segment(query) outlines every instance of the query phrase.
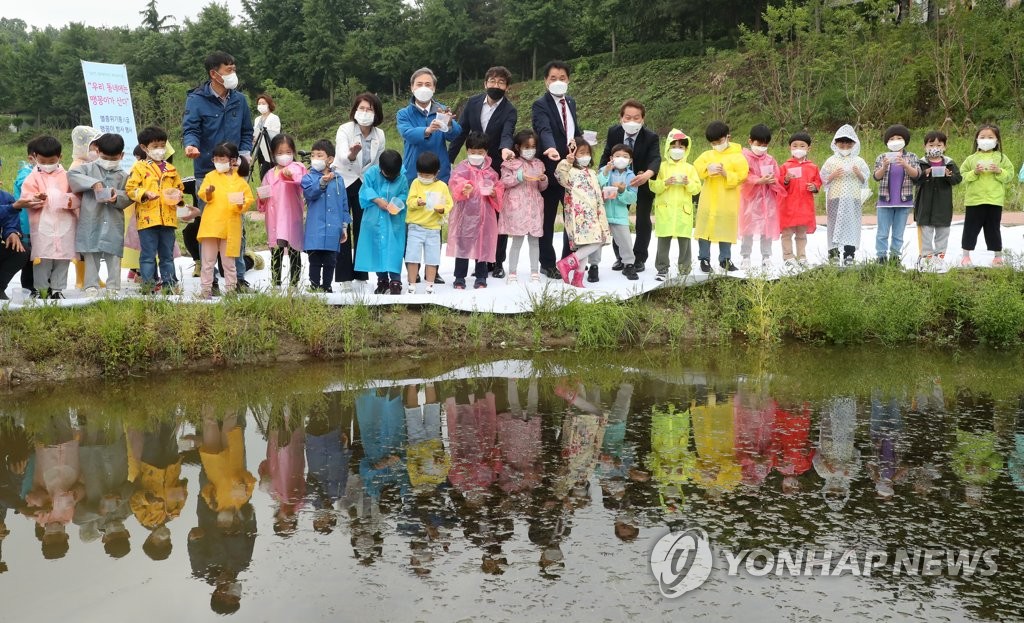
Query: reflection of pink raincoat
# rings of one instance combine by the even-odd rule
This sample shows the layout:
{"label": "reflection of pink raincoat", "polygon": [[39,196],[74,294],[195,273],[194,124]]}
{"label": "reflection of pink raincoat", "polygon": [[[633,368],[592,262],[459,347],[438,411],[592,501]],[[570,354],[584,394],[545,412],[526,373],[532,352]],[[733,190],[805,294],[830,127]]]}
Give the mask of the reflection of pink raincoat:
{"label": "reflection of pink raincoat", "polygon": [[82,480],[79,455],[79,443],[76,439],[56,445],[36,447],[36,459],[33,480],[33,491],[46,491],[52,504],[51,510],[36,514],[34,518],[41,525],[53,522],[68,523],[72,520],[77,499],[75,489],[79,487]]}
{"label": "reflection of pink raincoat", "polygon": [[524,420],[507,412],[498,415],[497,424],[497,436],[501,459],[500,472],[498,476],[499,485],[506,492],[528,491],[539,484],[541,475],[540,453],[542,444],[541,439],[541,419],[538,415]]}
{"label": "reflection of pink raincoat", "polygon": [[[787,192],[782,183],[781,169],[773,157],[768,154],[757,156],[748,149],[744,149],[743,154],[748,163],[749,170],[748,175],[741,187],[741,202],[739,218],[739,236],[765,236],[770,239],[778,239],[780,235],[779,216],[779,204]],[[775,177],[775,183],[768,185],[755,184],[769,169]]]}
{"label": "reflection of pink raincoat", "polygon": [[756,486],[762,484],[770,472],[775,460],[775,453],[771,446],[773,438],[775,403],[772,399],[755,394],[745,393],[738,391],[734,401],[734,438],[736,455],[741,467],[742,479],[745,484]]}
{"label": "reflection of pink raincoat", "polygon": [[[269,199],[259,199],[258,210],[266,214],[267,241],[272,248],[276,246],[278,240],[285,240],[292,249],[301,251],[303,247],[303,199],[301,183],[307,172],[305,166],[297,162],[293,162],[286,167],[275,167],[269,171],[263,181],[263,185],[271,187],[271,195]],[[293,173],[290,180],[282,176],[281,172],[286,169]]]}
{"label": "reflection of pink raincoat", "polygon": [[[501,210],[504,189],[497,174],[491,167],[491,159],[487,157],[482,167],[473,167],[466,159],[458,164],[453,171],[449,182],[449,186],[455,205],[449,217],[449,225],[447,245],[447,253],[449,257],[466,258],[482,261],[495,262],[498,228],[496,213]],[[484,197],[480,192],[481,185],[493,185],[495,195]],[[473,187],[469,195],[465,195],[463,191],[467,183]]]}
{"label": "reflection of pink raincoat", "polygon": [[454,397],[446,399],[445,406],[451,443],[452,466],[449,475],[449,480],[455,488],[463,492],[475,489],[485,489],[495,481],[500,462],[496,448],[497,423],[495,397],[493,393],[487,393],[483,399],[474,399],[473,394],[469,397],[471,404],[457,405]]}
{"label": "reflection of pink raincoat", "polygon": [[291,438],[286,446],[281,447],[280,442],[281,431],[275,430],[270,431],[268,439],[266,466],[272,481],[272,496],[283,506],[290,506],[294,509],[298,508],[306,493],[304,437],[304,431],[299,427],[291,434]]}
{"label": "reflection of pink raincoat", "polygon": [[[43,209],[30,209],[29,214],[30,229],[32,241],[31,255],[32,259],[72,260],[77,257],[75,245],[77,222],[80,199],[71,192],[66,171],[61,166],[53,173],[45,173],[37,168],[25,180],[22,186],[22,196],[31,197],[42,192],[48,196]],[[71,197],[71,209],[68,208],[68,197]]]}
{"label": "reflection of pink raincoat", "polygon": [[805,403],[797,409],[791,411],[787,411],[780,408],[775,411],[775,427],[772,432],[773,440],[772,444],[776,452],[775,469],[784,476],[798,476],[808,471],[811,467],[815,451],[811,446],[809,438],[811,426],[811,414],[809,405]]}

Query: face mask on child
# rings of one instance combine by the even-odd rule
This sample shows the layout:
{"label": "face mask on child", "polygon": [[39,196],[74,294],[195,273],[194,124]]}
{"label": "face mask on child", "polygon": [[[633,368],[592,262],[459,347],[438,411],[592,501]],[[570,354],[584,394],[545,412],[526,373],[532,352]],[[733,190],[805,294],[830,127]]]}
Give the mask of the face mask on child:
{"label": "face mask on child", "polygon": [[798,160],[806,157],[808,152],[804,149],[791,149],[791,155]]}
{"label": "face mask on child", "polygon": [[581,168],[587,168],[591,162],[591,156],[582,156],[575,159]]}
{"label": "face mask on child", "polygon": [[762,156],[766,154],[768,150],[767,146],[754,145],[749,148],[754,154],[758,156]]}
{"label": "face mask on child", "polygon": [[838,155],[845,157],[850,156],[852,152],[852,149],[842,148],[841,148],[837,150]]}
{"label": "face mask on child", "polygon": [[60,164],[41,164],[37,166],[42,172],[47,173],[51,173],[55,172],[59,168]]}
{"label": "face mask on child", "polygon": [[147,154],[148,157],[155,162],[160,162],[164,160],[166,153],[166,149],[159,148],[155,148],[148,151]]}
{"label": "face mask on child", "polygon": [[714,150],[718,152],[722,152],[726,150],[729,146],[729,141],[723,141],[722,143],[716,144],[712,146]]}
{"label": "face mask on child", "polygon": [[436,180],[436,176],[425,176],[421,175],[417,177],[417,178],[420,183],[424,185],[429,185],[433,184]]}
{"label": "face mask on child", "polygon": [[521,152],[521,157],[527,160],[531,160],[535,157],[536,153],[536,149],[523,149]]}
{"label": "face mask on child", "polygon": [[685,157],[686,151],[684,148],[672,148],[669,150],[669,154],[672,159],[677,161],[681,160]]}
{"label": "face mask on child", "polygon": [[998,143],[997,139],[991,138],[978,138],[977,141],[978,148],[982,151],[991,151],[997,148]]}
{"label": "face mask on child", "polygon": [[485,160],[486,156],[478,154],[472,154],[467,156],[467,160],[472,166],[479,167],[483,165]]}
{"label": "face mask on child", "polygon": [[229,162],[214,162],[214,166],[216,170],[220,173],[226,173],[230,170],[231,166]]}
{"label": "face mask on child", "polygon": [[902,151],[906,144],[903,139],[892,139],[887,142],[887,146],[890,151],[894,152],[898,152]]}
{"label": "face mask on child", "polygon": [[275,156],[275,161],[278,166],[285,167],[289,165],[293,162],[293,156],[290,154],[281,154]]}
{"label": "face mask on child", "polygon": [[944,155],[944,148],[940,147],[933,147],[931,148],[927,148],[926,153],[928,157],[934,158],[938,158]]}
{"label": "face mask on child", "polygon": [[114,171],[120,168],[121,163],[120,160],[114,160],[100,159],[97,161],[100,166],[106,170],[110,171]]}
{"label": "face mask on child", "polygon": [[320,159],[311,159],[311,165],[312,169],[317,170],[315,171],[322,172],[326,167],[326,160]]}
{"label": "face mask on child", "polygon": [[615,157],[612,161],[614,168],[618,170],[624,170],[628,167],[630,163],[630,159],[625,157]]}

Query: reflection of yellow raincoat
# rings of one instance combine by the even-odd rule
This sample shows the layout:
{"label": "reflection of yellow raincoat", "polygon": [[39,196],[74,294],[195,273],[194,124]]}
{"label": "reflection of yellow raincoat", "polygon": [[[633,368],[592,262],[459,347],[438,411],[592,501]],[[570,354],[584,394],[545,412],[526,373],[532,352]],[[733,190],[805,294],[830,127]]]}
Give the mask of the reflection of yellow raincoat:
{"label": "reflection of yellow raincoat", "polygon": [[[694,165],[703,183],[696,220],[695,238],[716,242],[735,243],[737,239],[740,198],[740,186],[749,174],[749,166],[739,144],[730,142],[728,148],[721,152],[709,150],[700,155]],[[708,164],[717,163],[723,165],[724,175],[708,175]]]}
{"label": "reflection of yellow raincoat", "polygon": [[218,453],[200,451],[200,459],[209,481],[200,492],[210,508],[215,511],[238,509],[250,500],[256,482],[253,475],[245,469],[245,461],[243,433],[241,427],[235,427],[227,432],[227,448]]}
{"label": "reflection of yellow raincoat", "polygon": [[[654,194],[655,232],[656,237],[678,237],[693,238],[693,196],[701,192],[701,181],[695,167],[688,162],[690,153],[688,149],[684,158],[678,161],[672,159],[670,155],[671,143],[679,137],[687,136],[676,128],[667,135],[662,159],[658,175],[649,182],[649,187]],[[666,184],[671,177],[687,177],[688,184]]]}
{"label": "reflection of yellow raincoat", "polygon": [[716,488],[727,491],[734,489],[741,480],[740,467],[734,458],[734,438],[733,407],[731,403],[718,404],[714,393],[709,393],[707,405],[691,406],[692,422],[698,457],[696,462],[695,481],[706,488]]}
{"label": "reflection of yellow raincoat", "polygon": [[451,459],[444,449],[441,439],[429,439],[421,442],[409,445],[407,449],[407,468],[411,485],[416,488],[422,486],[429,487],[436,486],[444,482],[451,467]]}
{"label": "reflection of yellow raincoat", "polygon": [[135,462],[129,454],[130,474],[138,474],[135,480],[137,489],[130,499],[130,506],[138,521],[146,528],[155,528],[178,516],[183,508],[185,495],[180,501],[168,500],[168,489],[180,487],[184,488],[188,481],[181,479],[181,461],[162,469],[156,468],[145,463]]}

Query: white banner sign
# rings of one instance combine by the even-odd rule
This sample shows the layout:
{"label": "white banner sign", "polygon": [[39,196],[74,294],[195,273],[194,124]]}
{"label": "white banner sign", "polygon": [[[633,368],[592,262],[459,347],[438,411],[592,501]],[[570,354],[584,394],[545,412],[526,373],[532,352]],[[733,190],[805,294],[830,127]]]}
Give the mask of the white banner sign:
{"label": "white banner sign", "polygon": [[128,79],[125,65],[89,62],[82,60],[84,80],[92,119],[92,126],[104,133],[116,133],[123,137],[125,145],[124,167],[130,168],[135,160],[133,152],[137,144],[137,133]]}

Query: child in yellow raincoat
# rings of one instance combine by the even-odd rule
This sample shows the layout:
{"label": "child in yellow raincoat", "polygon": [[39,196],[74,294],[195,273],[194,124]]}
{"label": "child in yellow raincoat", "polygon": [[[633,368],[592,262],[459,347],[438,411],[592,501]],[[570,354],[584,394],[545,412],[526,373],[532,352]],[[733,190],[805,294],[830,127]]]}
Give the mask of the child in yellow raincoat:
{"label": "child in yellow raincoat", "polygon": [[658,240],[656,260],[657,281],[666,281],[670,267],[669,256],[672,240],[677,239],[679,248],[678,269],[680,277],[688,275],[692,268],[691,241],[693,234],[694,207],[692,198],[701,192],[701,181],[696,169],[688,160],[690,138],[679,129],[672,129],[667,136],[664,154],[657,177],[650,182],[650,189],[654,193],[655,233]]}
{"label": "child in yellow raincoat", "polygon": [[[237,146],[231,143],[222,143],[214,149],[212,158],[215,170],[207,174],[199,191],[206,203],[197,236],[201,246],[202,261],[201,282],[201,298],[209,299],[212,295],[213,276],[219,254],[222,262],[227,292],[235,289],[237,278],[234,260],[240,255],[242,235],[242,215],[255,201],[247,180],[249,163],[240,158]],[[232,165],[237,162],[237,169]]]}
{"label": "child in yellow raincoat", "polygon": [[698,207],[695,235],[698,239],[698,256],[701,272],[711,273],[710,252],[710,242],[719,242],[719,265],[726,273],[738,270],[731,260],[731,247],[737,240],[740,199],[740,186],[748,177],[749,167],[740,145],[732,142],[728,125],[720,121],[715,121],[708,125],[705,134],[713,149],[700,155],[694,165],[703,184]]}

